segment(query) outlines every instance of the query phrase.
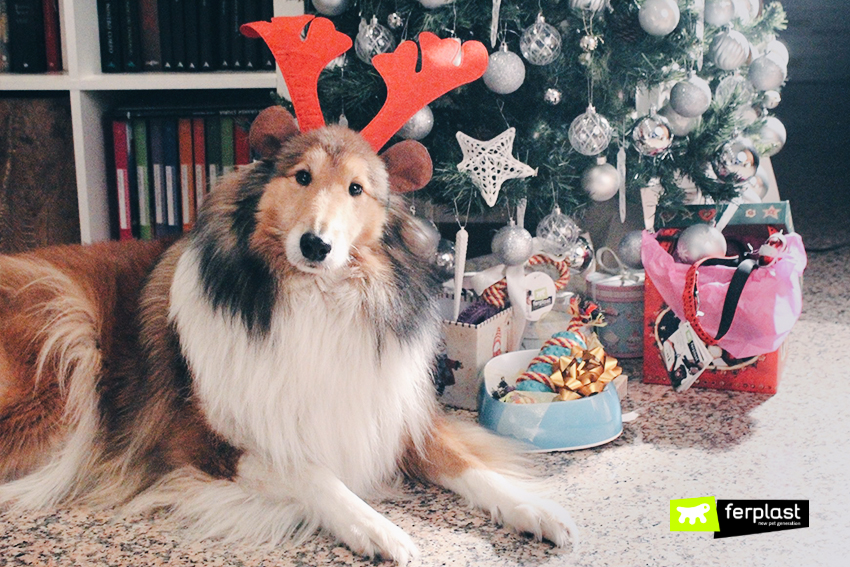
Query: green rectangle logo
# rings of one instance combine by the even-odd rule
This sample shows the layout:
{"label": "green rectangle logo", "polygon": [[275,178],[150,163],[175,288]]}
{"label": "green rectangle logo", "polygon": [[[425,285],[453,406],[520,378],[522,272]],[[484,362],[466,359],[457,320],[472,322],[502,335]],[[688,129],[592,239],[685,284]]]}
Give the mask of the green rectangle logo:
{"label": "green rectangle logo", "polygon": [[670,531],[707,532],[719,532],[719,526],[715,496],[670,500]]}

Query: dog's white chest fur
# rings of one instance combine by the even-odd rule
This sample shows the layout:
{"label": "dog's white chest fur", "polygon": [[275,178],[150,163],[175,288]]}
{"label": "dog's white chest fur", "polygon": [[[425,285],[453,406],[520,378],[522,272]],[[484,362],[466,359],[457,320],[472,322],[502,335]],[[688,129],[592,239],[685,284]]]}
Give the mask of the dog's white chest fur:
{"label": "dog's white chest fur", "polygon": [[323,292],[314,283],[290,292],[286,308],[276,308],[269,333],[263,338],[250,337],[240,320],[221,310],[215,311],[203,292],[196,252],[190,246],[179,261],[171,288],[170,317],[179,333],[182,350],[193,376],[194,392],[212,428],[237,447],[265,461],[284,475],[310,464],[326,466],[357,494],[365,495],[394,473],[406,436],[419,437],[427,427],[433,395],[429,371],[434,347],[428,339],[403,345],[393,336],[386,337],[380,357],[374,331],[367,316],[351,299],[353,291]]}

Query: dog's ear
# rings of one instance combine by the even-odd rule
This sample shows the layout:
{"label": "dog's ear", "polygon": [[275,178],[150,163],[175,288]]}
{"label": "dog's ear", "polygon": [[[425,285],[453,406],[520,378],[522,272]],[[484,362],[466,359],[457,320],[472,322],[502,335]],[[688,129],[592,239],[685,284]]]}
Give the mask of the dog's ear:
{"label": "dog's ear", "polygon": [[433,164],[427,149],[419,142],[412,140],[405,140],[390,147],[381,154],[388,170],[391,190],[396,193],[402,193],[416,190],[425,186],[431,180],[433,169]]}
{"label": "dog's ear", "polygon": [[293,116],[286,110],[280,106],[272,106],[262,111],[254,120],[250,129],[249,138],[251,149],[263,159],[269,159],[275,156],[286,140],[299,133],[299,128]]}

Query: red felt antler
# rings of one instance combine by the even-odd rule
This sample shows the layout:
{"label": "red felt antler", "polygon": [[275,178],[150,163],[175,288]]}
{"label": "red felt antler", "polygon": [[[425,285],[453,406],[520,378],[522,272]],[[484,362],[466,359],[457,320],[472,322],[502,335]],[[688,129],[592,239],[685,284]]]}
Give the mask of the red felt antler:
{"label": "red felt antler", "polygon": [[[336,31],[332,22],[327,19],[310,15],[291,17],[275,17],[269,22],[262,21],[243,24],[240,29],[243,35],[253,38],[261,37],[269,47],[280,69],[290,94],[301,132],[325,126],[318,98],[317,87],[319,75],[328,63],[352,47],[352,41],[346,34]],[[306,37],[302,40],[302,33],[307,24],[310,24]]]}
{"label": "red felt antler", "polygon": [[[482,76],[488,66],[488,53],[485,46],[477,41],[467,41],[461,46],[459,40],[453,38],[441,39],[429,32],[422,32],[418,39],[422,54],[421,71],[416,71],[419,50],[413,41],[405,41],[392,53],[379,54],[372,59],[372,63],[387,84],[387,96],[385,104],[376,116],[360,133],[377,152],[417,111],[444,94],[461,85],[474,81]],[[460,64],[455,64],[459,54]]]}

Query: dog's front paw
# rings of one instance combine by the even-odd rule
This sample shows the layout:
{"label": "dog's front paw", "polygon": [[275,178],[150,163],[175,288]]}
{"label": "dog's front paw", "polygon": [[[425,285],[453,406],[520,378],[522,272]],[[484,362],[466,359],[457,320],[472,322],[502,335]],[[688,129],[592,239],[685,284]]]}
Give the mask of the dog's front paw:
{"label": "dog's front paw", "polygon": [[348,521],[337,522],[332,529],[335,535],[353,551],[368,557],[378,557],[392,560],[401,565],[406,565],[413,559],[418,556],[418,549],[410,537],[400,528],[373,510],[371,514],[348,518]]}
{"label": "dog's front paw", "polygon": [[532,534],[539,540],[547,540],[559,547],[565,547],[572,541],[574,550],[578,542],[578,528],[566,510],[557,504],[532,495],[525,495],[525,497],[512,502],[505,502],[497,507],[497,520],[519,532]]}

